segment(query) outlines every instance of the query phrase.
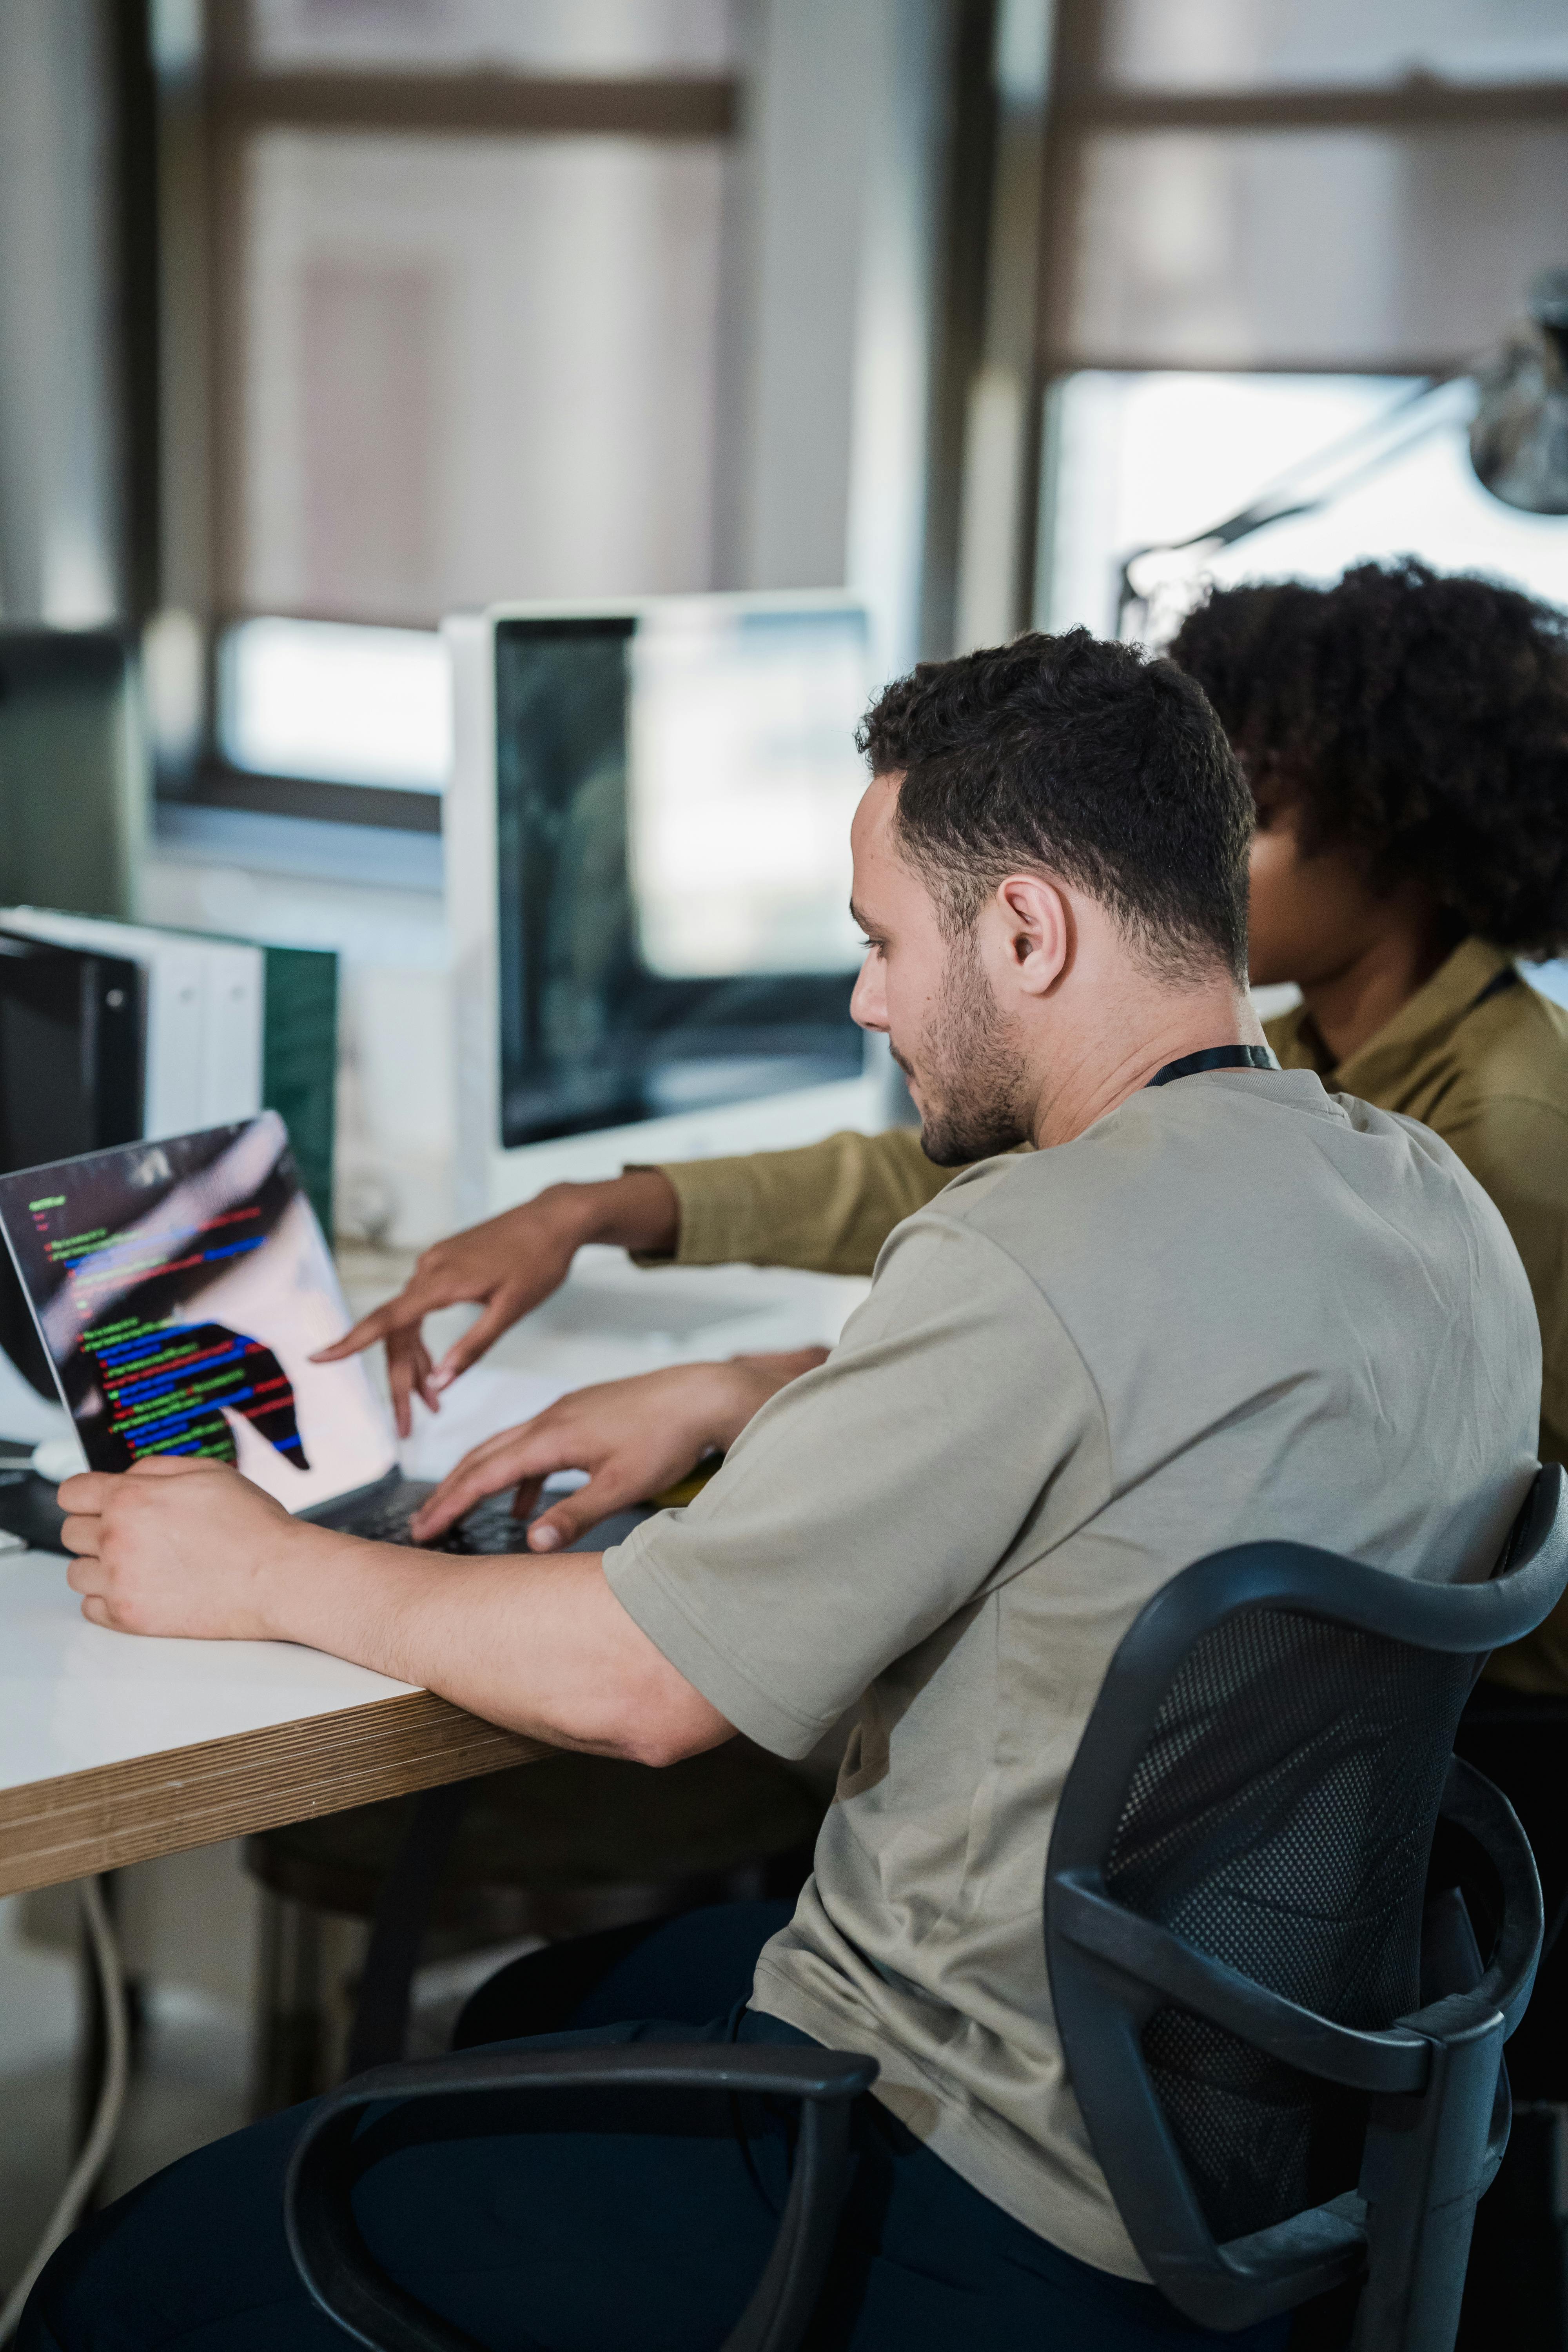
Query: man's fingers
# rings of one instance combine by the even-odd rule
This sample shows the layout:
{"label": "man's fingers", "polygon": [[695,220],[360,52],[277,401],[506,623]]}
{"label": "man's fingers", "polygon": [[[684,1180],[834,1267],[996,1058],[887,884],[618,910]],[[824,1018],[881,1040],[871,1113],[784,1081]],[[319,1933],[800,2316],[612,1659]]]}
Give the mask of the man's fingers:
{"label": "man's fingers", "polygon": [[514,1492],[511,1506],[511,1515],[517,1521],[525,1521],[535,1507],[545,1483],[543,1475],[520,1479]]}
{"label": "man's fingers", "polygon": [[217,1462],[210,1457],[198,1454],[178,1455],[164,1454],[153,1454],[140,1457],[132,1464],[126,1476],[155,1478],[219,1472],[238,1475],[233,1465]]}
{"label": "man's fingers", "polygon": [[[101,1536],[101,1521],[98,1517],[67,1516],[61,1527],[59,1539],[67,1551],[81,1559],[95,1559]],[[79,1568],[74,1566],[68,1573],[68,1582],[76,1590],[82,1589]]]}
{"label": "man's fingers", "polygon": [[644,1499],[647,1478],[613,1463],[605,1465],[584,1485],[563,1498],[532,1522],[528,1529],[528,1545],[533,1551],[553,1551],[566,1548],[584,1530],[617,1511]]}
{"label": "man's fingers", "polygon": [[494,1465],[458,1466],[409,1518],[410,1532],[416,1542],[424,1542],[445,1532],[479,1502],[514,1485],[524,1473],[515,1473],[503,1464]]}
{"label": "man's fingers", "polygon": [[68,1513],[96,1514],[101,1511],[113,1490],[114,1481],[112,1474],[89,1472],[75,1473],[62,1482],[57,1490],[57,1498],[62,1510]]}
{"label": "man's fingers", "polygon": [[531,1479],[540,1481],[557,1469],[580,1466],[565,1457],[577,1450],[531,1423],[484,1442],[463,1458],[412,1517],[409,1528],[417,1542],[445,1531],[479,1501]]}

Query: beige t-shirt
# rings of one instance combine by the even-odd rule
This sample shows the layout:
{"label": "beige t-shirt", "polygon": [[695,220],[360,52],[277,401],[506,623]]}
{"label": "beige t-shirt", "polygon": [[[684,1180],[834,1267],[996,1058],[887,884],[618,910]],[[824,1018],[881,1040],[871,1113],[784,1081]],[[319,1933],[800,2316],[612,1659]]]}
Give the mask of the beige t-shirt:
{"label": "beige t-shirt", "polygon": [[1042,1879],[1057,1799],[1112,1651],[1147,1599],[1188,1562],[1227,1545],[1266,1537],[1303,1538],[1405,1574],[1452,1580],[1487,1572],[1533,1474],[1542,1357],[1528,1284],[1500,1216],[1445,1144],[1414,1123],[1327,1093],[1311,1072],[1206,1072],[1139,1093],[1070,1144],[972,1169],[889,1236],[868,1297],[829,1359],[761,1411],[696,1502],[647,1521],[605,1559],[614,1591],[662,1652],[734,1725],[779,1755],[799,1757],[863,1693],[859,1720],[795,1920],[762,1954],[752,2002],[826,2044],[872,2053],[881,2063],[878,2095],[952,2167],[1019,2221],[1081,2260],[1129,2277],[1142,2273],[1086,2138],[1052,2021],[1042,1942]]}

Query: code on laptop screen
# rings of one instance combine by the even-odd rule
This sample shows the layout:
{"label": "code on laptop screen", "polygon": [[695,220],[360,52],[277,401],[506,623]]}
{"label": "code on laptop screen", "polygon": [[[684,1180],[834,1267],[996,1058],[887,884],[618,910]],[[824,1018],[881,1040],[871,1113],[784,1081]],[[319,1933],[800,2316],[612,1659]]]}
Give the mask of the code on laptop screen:
{"label": "code on laptop screen", "polygon": [[361,1363],[316,1367],[309,1357],[347,1328],[348,1316],[319,1226],[300,1190],[282,1119],[267,1112],[253,1120],[185,1138],[130,1146],[0,1178],[0,1222],[90,1466],[118,1471],[148,1455],[199,1456],[231,1463],[294,1510],[332,1498],[381,1477],[395,1458],[384,1418]]}

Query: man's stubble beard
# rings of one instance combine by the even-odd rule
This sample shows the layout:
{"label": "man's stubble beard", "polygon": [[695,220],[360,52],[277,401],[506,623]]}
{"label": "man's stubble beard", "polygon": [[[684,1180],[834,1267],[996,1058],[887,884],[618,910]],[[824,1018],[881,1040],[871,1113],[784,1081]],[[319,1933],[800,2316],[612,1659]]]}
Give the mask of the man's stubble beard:
{"label": "man's stubble beard", "polygon": [[[982,967],[972,934],[953,944],[944,976],[943,1008],[921,1043],[919,1076],[925,1100],[920,1136],[924,1155],[939,1167],[957,1167],[1005,1152],[1030,1138],[1025,1066],[1010,1024],[999,1012]],[[894,1046],[893,1056],[908,1076],[916,1073]]]}

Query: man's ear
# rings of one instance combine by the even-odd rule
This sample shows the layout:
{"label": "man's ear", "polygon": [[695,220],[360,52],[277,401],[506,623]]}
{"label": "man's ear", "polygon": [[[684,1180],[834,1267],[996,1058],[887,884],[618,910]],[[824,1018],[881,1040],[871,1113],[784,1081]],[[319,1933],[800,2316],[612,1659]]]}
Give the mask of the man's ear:
{"label": "man's ear", "polygon": [[991,908],[1005,949],[1005,964],[1010,977],[1024,993],[1040,997],[1047,993],[1066,969],[1071,956],[1073,930],[1071,910],[1062,891],[1047,878],[1033,873],[1008,876],[996,888]]}

